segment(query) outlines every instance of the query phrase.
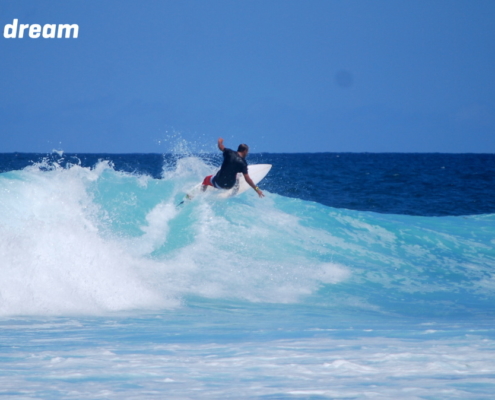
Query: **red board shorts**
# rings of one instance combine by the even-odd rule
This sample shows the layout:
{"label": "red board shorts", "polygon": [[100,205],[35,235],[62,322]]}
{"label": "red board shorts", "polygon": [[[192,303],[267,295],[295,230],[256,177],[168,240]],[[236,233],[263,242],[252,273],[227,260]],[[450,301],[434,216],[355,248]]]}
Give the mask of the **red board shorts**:
{"label": "red board shorts", "polygon": [[212,181],[213,174],[209,176],[205,177],[203,182],[202,185],[207,186],[207,185],[215,187]]}

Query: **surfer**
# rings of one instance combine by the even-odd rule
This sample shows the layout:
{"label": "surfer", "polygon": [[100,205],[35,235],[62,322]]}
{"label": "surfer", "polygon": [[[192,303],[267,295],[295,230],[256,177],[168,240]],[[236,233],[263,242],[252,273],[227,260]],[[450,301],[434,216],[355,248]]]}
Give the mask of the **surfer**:
{"label": "surfer", "polygon": [[245,144],[240,144],[236,152],[224,146],[223,142],[223,138],[218,138],[218,147],[223,153],[223,162],[220,169],[215,176],[211,175],[206,177],[205,178],[202,184],[202,190],[205,191],[208,185],[218,189],[230,189],[235,185],[236,181],[237,173],[242,173],[247,183],[256,191],[260,198],[265,196],[259,188],[251,179],[248,173],[248,166],[245,159],[249,151],[249,147]]}

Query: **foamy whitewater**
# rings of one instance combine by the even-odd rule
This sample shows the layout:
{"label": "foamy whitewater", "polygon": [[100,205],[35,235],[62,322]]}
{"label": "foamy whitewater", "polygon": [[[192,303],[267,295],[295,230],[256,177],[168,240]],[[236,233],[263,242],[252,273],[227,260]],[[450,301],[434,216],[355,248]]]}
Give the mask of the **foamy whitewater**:
{"label": "foamy whitewater", "polygon": [[8,398],[91,399],[95,398],[240,399],[312,399],[341,398],[418,399],[443,398],[490,399],[495,391],[495,214],[435,217],[382,214],[338,208],[265,191],[266,197],[261,200],[251,191],[227,200],[206,194],[178,207],[186,191],[216,168],[204,158],[187,155],[171,165],[165,162],[160,180],[144,173],[119,171],[107,160],[86,168],[78,163],[63,166],[47,161],[0,174],[0,344],[0,394]]}

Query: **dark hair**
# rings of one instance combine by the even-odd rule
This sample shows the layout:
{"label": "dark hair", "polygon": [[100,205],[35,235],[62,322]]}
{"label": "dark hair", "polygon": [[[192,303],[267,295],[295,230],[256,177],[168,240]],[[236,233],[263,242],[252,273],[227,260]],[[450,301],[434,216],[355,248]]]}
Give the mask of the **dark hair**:
{"label": "dark hair", "polygon": [[238,147],[237,151],[240,152],[248,151],[249,149],[248,145],[244,144],[240,144]]}

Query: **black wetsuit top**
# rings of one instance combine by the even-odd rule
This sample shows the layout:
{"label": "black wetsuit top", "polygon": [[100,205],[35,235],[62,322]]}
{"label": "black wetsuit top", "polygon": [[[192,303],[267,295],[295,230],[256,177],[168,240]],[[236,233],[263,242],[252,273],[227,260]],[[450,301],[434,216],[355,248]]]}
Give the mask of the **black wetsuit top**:
{"label": "black wetsuit top", "polygon": [[237,152],[227,148],[225,148],[223,152],[223,162],[221,168],[217,173],[214,179],[215,183],[220,187],[226,189],[230,189],[235,185],[236,181],[236,177],[237,173],[247,174],[248,170],[247,163],[244,158],[240,157]]}

